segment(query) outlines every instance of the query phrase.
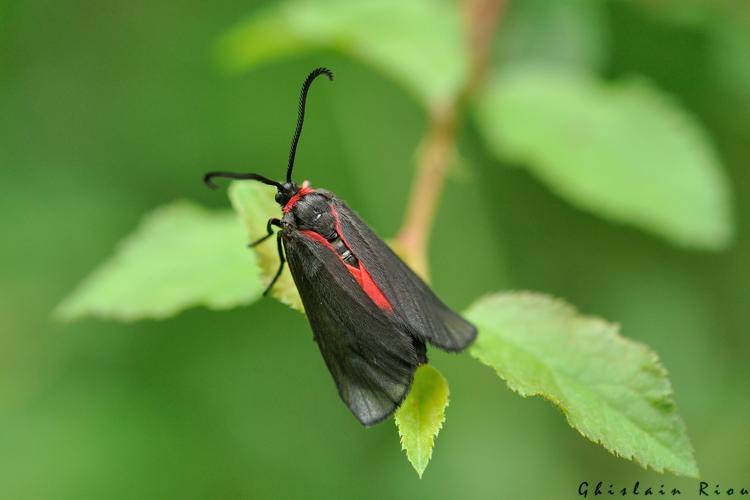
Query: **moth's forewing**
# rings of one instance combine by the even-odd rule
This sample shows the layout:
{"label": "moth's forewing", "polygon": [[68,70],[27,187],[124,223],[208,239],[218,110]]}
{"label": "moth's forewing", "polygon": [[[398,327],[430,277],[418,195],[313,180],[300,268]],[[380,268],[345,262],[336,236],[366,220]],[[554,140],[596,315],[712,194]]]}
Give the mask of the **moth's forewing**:
{"label": "moth's forewing", "polygon": [[283,233],[286,257],[301,297],[318,346],[343,400],[359,421],[365,425],[378,423],[393,413],[406,396],[418,365],[426,361],[424,344],[406,331],[404,325],[377,307],[361,288],[335,253],[319,242],[309,238],[293,227],[286,227]]}

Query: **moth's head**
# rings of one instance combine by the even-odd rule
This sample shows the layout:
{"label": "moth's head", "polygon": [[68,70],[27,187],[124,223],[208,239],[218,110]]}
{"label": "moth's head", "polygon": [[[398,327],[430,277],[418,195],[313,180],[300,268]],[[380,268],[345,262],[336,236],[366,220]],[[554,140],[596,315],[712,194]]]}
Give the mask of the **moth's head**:
{"label": "moth's head", "polygon": [[277,191],[275,195],[275,200],[280,206],[284,207],[289,201],[300,189],[293,181],[289,181],[279,185],[277,188]]}
{"label": "moth's head", "polygon": [[305,188],[304,183],[301,189],[292,179],[292,175],[297,146],[302,129],[306,102],[307,94],[312,83],[317,77],[322,75],[326,76],[329,80],[333,80],[333,73],[329,69],[320,67],[315,69],[308,75],[303,84],[299,103],[298,118],[296,128],[293,137],[288,162],[286,176],[286,181],[282,183],[268,178],[256,173],[241,173],[217,171],[218,172],[210,172],[204,175],[204,181],[209,187],[214,188],[218,187],[212,182],[212,178],[219,177],[242,180],[255,180],[265,184],[274,186],[278,189],[274,200],[283,207],[288,203],[290,199],[302,189]]}

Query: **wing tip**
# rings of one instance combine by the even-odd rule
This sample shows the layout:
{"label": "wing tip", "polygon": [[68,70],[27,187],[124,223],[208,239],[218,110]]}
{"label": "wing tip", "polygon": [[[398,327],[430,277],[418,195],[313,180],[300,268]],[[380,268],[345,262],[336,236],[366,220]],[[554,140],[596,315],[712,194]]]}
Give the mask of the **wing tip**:
{"label": "wing tip", "polygon": [[423,364],[427,364],[426,357],[424,362],[421,362],[414,367],[410,374],[408,383],[404,385],[404,389],[397,400],[391,400],[393,404],[389,406],[388,410],[377,415],[372,418],[368,418],[364,415],[358,414],[355,409],[351,407],[347,401],[343,398],[346,405],[356,418],[364,427],[368,428],[383,422],[392,416],[395,412],[403,403],[408,395],[413,384],[416,370]]}
{"label": "wing tip", "polygon": [[398,406],[395,406],[387,412],[372,419],[364,419],[360,418],[360,416],[355,413],[355,416],[360,423],[366,428],[374,426],[381,423],[386,420],[394,414]]}
{"label": "wing tip", "polygon": [[358,414],[354,408],[347,406],[354,415],[357,420],[365,427],[368,428],[383,422],[392,416],[405,400],[409,392],[413,382],[413,372],[410,381],[405,387],[403,392],[400,396],[398,401],[392,401],[392,403],[387,410],[369,418],[365,415]]}
{"label": "wing tip", "polygon": [[[424,340],[433,346],[450,353],[460,353],[467,349],[476,339],[478,335],[478,329],[473,324],[466,322],[467,328],[454,337],[449,337],[445,343],[442,338],[439,342],[429,338],[425,338]],[[455,337],[461,337],[457,340],[454,340]]]}

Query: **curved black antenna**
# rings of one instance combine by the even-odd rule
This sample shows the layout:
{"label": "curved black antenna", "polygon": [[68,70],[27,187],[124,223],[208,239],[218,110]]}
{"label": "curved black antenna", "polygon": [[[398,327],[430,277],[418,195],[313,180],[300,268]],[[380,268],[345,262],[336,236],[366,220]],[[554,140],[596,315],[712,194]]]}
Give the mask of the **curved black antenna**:
{"label": "curved black antenna", "polygon": [[312,83],[318,76],[325,74],[331,82],[334,77],[330,69],[324,67],[320,67],[315,69],[308,75],[303,84],[299,101],[299,105],[298,118],[295,132],[293,137],[289,156],[286,180],[288,182],[292,182],[292,172],[298,143],[303,126],[307,94]]}
{"label": "curved black antenna", "polygon": [[269,179],[261,175],[253,173],[238,173],[218,171],[206,173],[203,178],[204,183],[211,188],[215,190],[218,186],[211,180],[216,177],[240,180],[256,180],[265,184],[274,186],[281,190],[283,186],[279,182]]}

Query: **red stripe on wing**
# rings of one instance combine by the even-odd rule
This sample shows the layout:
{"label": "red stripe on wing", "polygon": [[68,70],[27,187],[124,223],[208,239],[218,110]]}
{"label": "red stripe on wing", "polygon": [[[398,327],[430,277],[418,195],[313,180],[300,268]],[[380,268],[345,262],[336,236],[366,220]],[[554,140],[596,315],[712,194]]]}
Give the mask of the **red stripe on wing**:
{"label": "red stripe on wing", "polygon": [[388,312],[392,312],[393,308],[389,301],[384,295],[360,260],[360,267],[356,268],[346,265],[350,272],[358,282],[367,295],[371,298],[378,308]]}
{"label": "red stripe on wing", "polygon": [[[361,261],[359,261],[359,268],[352,266],[345,262],[328,241],[317,232],[309,230],[300,231],[309,238],[321,243],[338,257],[365,293],[379,309],[392,313],[393,307],[384,295],[369,273],[366,269]],[[339,235],[346,245],[346,241],[341,234],[338,225],[338,218],[335,209],[333,213],[337,223],[337,229]]]}

